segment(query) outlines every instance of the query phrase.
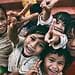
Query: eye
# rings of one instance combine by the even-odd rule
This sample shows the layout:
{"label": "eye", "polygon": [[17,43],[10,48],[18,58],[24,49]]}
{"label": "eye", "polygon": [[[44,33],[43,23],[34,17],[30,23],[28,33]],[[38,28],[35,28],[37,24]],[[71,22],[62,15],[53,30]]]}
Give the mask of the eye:
{"label": "eye", "polygon": [[59,65],[64,65],[64,62],[58,62]]}
{"label": "eye", "polygon": [[33,36],[29,37],[34,41],[37,39]]}
{"label": "eye", "polygon": [[49,59],[49,62],[55,62],[55,60],[53,59]]}
{"label": "eye", "polygon": [[39,43],[39,45],[40,47],[45,48],[45,44],[43,43]]}

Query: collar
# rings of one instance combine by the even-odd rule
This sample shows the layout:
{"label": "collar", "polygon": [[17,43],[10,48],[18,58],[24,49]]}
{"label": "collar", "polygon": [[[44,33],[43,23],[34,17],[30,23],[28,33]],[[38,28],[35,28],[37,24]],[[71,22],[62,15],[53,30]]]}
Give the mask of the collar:
{"label": "collar", "polygon": [[53,17],[51,14],[49,18],[47,19],[49,20],[43,21],[41,18],[41,14],[40,16],[39,14],[38,19],[37,25],[41,24],[42,25],[50,25],[52,23]]}

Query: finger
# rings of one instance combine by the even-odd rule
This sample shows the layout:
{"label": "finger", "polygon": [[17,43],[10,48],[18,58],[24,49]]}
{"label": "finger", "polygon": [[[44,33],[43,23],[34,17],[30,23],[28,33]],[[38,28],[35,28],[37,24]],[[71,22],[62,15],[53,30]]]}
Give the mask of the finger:
{"label": "finger", "polygon": [[54,43],[55,39],[56,41],[56,35],[55,37],[54,35],[52,39],[48,41],[50,43],[48,44],[53,43]]}
{"label": "finger", "polygon": [[53,33],[58,36],[62,36],[63,33],[59,32],[60,31],[53,30]]}
{"label": "finger", "polygon": [[36,68],[39,60],[38,58],[32,67],[35,68]]}
{"label": "finger", "polygon": [[41,63],[42,63],[42,60],[38,61],[38,62],[36,66],[38,68],[39,68]]}
{"label": "finger", "polygon": [[54,28],[55,23],[56,25],[56,19],[54,17],[52,20],[51,26],[49,28],[49,32],[51,32]]}

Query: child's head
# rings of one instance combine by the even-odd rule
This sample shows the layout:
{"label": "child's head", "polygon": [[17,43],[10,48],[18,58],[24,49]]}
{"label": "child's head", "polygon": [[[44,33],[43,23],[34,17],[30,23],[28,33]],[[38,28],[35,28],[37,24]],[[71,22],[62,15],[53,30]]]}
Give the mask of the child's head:
{"label": "child's head", "polygon": [[1,36],[6,32],[7,28],[7,17],[5,9],[0,5],[0,36]]}
{"label": "child's head", "polygon": [[66,50],[68,49],[61,49],[55,50],[50,48],[49,52],[48,50],[47,50],[42,57],[43,61],[44,65],[43,63],[43,68],[46,74],[49,75],[57,75],[61,73],[63,73],[61,72],[65,69],[63,68],[66,67],[71,63],[71,58],[70,53]]}
{"label": "child's head", "polygon": [[48,29],[48,27],[44,26],[40,26],[40,25],[34,28],[35,29],[30,30],[28,35],[26,37],[24,45],[24,51],[25,55],[30,56],[34,56],[35,54],[35,56],[40,54],[48,45],[47,44],[44,40],[45,34],[47,33]]}
{"label": "child's head", "polygon": [[58,27],[59,31],[63,31],[65,34],[68,28],[68,26],[71,20],[71,15],[69,13],[65,12],[57,12],[57,13],[52,16],[56,19],[56,21],[59,26]]}
{"label": "child's head", "polygon": [[68,42],[67,45],[70,52],[73,57],[75,57],[75,19],[73,20],[72,20],[68,28],[67,34],[68,38]]}

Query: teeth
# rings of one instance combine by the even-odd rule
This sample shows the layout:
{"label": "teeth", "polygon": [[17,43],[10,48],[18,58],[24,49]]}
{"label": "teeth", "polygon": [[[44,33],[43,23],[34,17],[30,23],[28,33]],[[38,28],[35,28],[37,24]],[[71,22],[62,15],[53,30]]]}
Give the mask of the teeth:
{"label": "teeth", "polygon": [[30,51],[32,54],[34,51],[34,49],[28,45],[27,47],[28,51]]}
{"label": "teeth", "polygon": [[56,73],[58,72],[50,69],[48,70],[51,71],[52,73]]}

